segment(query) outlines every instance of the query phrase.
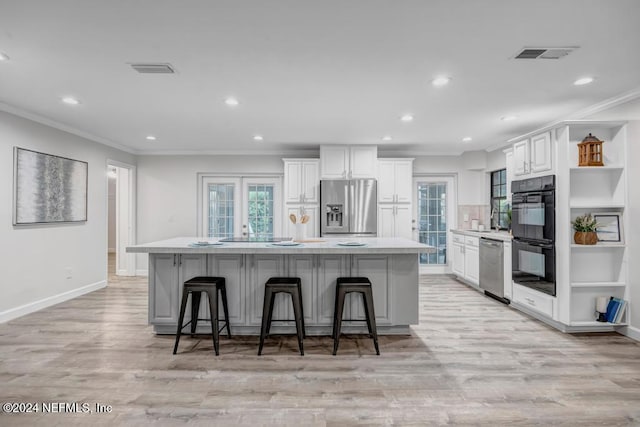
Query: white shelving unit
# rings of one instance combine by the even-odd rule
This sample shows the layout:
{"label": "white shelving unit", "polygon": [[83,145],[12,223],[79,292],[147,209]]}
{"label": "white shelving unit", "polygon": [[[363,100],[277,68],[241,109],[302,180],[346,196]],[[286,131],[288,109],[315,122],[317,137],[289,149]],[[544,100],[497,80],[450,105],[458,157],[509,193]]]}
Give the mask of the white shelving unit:
{"label": "white shelving unit", "polygon": [[[558,321],[568,326],[567,330],[593,331],[610,330],[627,324],[631,307],[627,307],[622,323],[616,324],[597,322],[595,318],[595,302],[597,296],[613,296],[629,300],[627,264],[628,250],[624,243],[599,243],[595,245],[574,245],[571,222],[574,218],[585,213],[618,213],[622,215],[622,230],[626,230],[627,182],[626,159],[627,145],[626,124],[621,122],[567,122],[555,130],[558,144],[558,160],[556,204],[557,266],[557,283]],[[605,167],[577,167],[578,143],[590,133],[604,141],[603,147]]]}

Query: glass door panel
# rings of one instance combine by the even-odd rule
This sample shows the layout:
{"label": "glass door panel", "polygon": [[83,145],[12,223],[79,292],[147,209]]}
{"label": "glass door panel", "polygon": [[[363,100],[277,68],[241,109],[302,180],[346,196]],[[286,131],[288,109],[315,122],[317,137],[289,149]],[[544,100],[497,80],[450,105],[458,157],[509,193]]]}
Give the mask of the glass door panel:
{"label": "glass door panel", "polygon": [[245,177],[243,180],[243,234],[249,237],[264,238],[281,237],[280,220],[281,217],[280,178],[257,178]]}
{"label": "glass door panel", "polygon": [[453,182],[452,178],[434,178],[428,179],[417,178],[415,182],[416,186],[417,226],[417,238],[419,242],[435,247],[437,252],[419,255],[421,265],[438,266],[447,265],[448,228],[452,212],[451,202],[449,189]]}

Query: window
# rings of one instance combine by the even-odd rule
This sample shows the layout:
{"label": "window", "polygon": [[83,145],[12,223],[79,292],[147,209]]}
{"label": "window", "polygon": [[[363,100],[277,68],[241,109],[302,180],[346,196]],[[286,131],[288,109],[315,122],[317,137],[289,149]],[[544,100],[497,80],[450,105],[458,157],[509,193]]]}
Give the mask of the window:
{"label": "window", "polygon": [[446,256],[447,236],[447,182],[417,182],[418,217],[418,232],[419,242],[436,247],[436,252],[428,254],[420,254],[420,263],[424,265],[445,265],[447,262]]}
{"label": "window", "polygon": [[491,204],[491,227],[494,228],[497,226],[501,229],[508,229],[510,225],[510,219],[511,209],[507,201],[507,192],[506,169],[501,169],[491,173],[491,192],[490,196]]}

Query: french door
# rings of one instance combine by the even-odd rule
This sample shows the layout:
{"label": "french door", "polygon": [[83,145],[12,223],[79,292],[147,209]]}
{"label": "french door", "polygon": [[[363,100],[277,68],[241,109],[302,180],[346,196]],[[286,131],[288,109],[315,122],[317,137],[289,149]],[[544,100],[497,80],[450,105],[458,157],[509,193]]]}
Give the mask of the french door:
{"label": "french door", "polygon": [[202,178],[201,209],[201,234],[209,238],[246,237],[275,237],[281,235],[281,179],[277,177],[222,177],[206,176]]}
{"label": "french door", "polygon": [[426,177],[418,177],[414,179],[415,216],[416,220],[415,225],[418,241],[436,248],[435,253],[425,254],[420,254],[420,262],[421,270],[437,273],[444,273],[449,271],[449,257],[451,246],[449,239],[449,229],[455,228],[456,224],[455,217],[456,217],[454,177],[448,176],[430,176]]}

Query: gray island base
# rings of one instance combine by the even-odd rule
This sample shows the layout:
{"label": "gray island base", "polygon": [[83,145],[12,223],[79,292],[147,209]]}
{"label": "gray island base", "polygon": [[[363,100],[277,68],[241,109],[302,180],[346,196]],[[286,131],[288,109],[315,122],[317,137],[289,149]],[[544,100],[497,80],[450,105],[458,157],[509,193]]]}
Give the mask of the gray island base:
{"label": "gray island base", "polygon": [[[322,242],[315,242],[287,247],[264,243],[225,243],[219,246],[193,247],[189,245],[201,239],[193,237],[184,237],[128,247],[127,253],[149,253],[149,321],[157,334],[175,334],[178,321],[183,282],[193,277],[205,275],[225,277],[232,334],[238,335],[259,335],[260,330],[265,282],[272,276],[294,276],[301,277],[306,331],[308,335],[330,335],[332,328],[336,279],[340,277],[367,276],[372,284],[378,334],[409,334],[409,325],[418,324],[418,309],[419,253],[435,252],[435,248],[406,239],[396,238],[374,238],[360,239],[366,246],[347,247],[337,244],[346,239],[321,238]],[[343,319],[365,319],[362,298],[358,293],[347,296]],[[273,319],[293,319],[290,296],[281,294],[276,297]],[[367,330],[365,322],[343,322],[343,333],[361,333]],[[273,322],[272,333],[291,333],[294,322]],[[203,297],[200,309],[200,318],[209,318],[208,302]],[[198,333],[210,333],[210,322],[198,322]],[[184,322],[191,312],[188,306]]]}

